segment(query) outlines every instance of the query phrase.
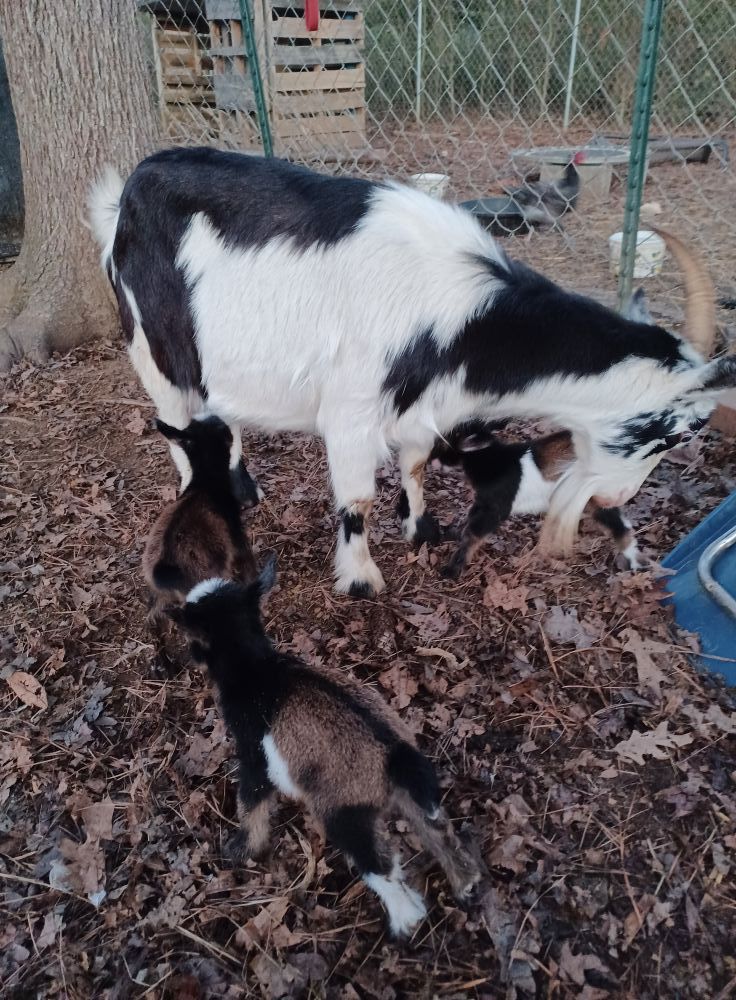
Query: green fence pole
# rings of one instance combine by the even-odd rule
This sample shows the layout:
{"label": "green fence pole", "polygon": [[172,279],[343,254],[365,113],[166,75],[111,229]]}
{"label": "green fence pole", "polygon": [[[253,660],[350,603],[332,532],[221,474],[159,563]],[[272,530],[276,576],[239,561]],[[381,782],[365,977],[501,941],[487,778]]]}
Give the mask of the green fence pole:
{"label": "green fence pole", "polygon": [[239,0],[242,27],[245,46],[245,52],[249,67],[259,127],[265,157],[273,157],[273,147],[270,123],[263,85],[255,35],[255,28],[252,10],[252,0]]}
{"label": "green fence pole", "polygon": [[659,40],[665,0],[646,0],[642,28],[639,66],[635,90],[630,151],[619,280],[619,308],[623,308],[631,295],[640,209],[646,172],[647,148],[656,72]]}

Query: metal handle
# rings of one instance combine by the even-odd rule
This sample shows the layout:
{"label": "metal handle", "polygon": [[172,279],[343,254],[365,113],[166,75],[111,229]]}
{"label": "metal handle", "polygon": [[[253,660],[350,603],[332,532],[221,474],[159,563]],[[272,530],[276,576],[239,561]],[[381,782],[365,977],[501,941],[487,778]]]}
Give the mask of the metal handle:
{"label": "metal handle", "polygon": [[736,619],[736,599],[713,578],[712,567],[714,563],[723,553],[736,544],[736,526],[722,535],[709,545],[702,553],[698,562],[697,569],[699,579],[704,588],[721,607]]}

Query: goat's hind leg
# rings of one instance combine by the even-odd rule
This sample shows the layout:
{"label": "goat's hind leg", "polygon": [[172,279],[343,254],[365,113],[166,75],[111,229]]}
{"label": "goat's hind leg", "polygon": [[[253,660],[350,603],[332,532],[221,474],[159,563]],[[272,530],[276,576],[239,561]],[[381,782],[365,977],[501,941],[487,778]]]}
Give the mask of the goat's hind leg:
{"label": "goat's hind leg", "polygon": [[[201,409],[203,402],[201,395],[196,390],[176,385],[159,368],[155,361],[147,338],[141,326],[136,323],[128,350],[130,360],[145,390],[155,405],[159,419],[179,429],[186,428],[195,414]],[[180,477],[180,491],[184,491],[191,479],[191,466],[187,457],[180,445],[173,441],[169,441],[170,453]],[[126,293],[134,316],[138,313],[138,308],[130,293]]]}
{"label": "goat's hind leg", "polygon": [[424,480],[426,464],[434,441],[425,446],[403,446],[399,453],[399,461],[401,477],[401,491],[398,506],[398,513],[402,523],[402,534],[406,540],[420,544],[424,542],[435,545],[440,539],[440,528],[436,518],[426,512],[424,496]]}
{"label": "goat's hind leg", "polygon": [[230,476],[234,495],[241,504],[243,508],[248,509],[255,507],[263,498],[264,494],[258,483],[249,473],[242,451],[242,440],[240,424],[229,424],[233,440],[230,453]]}
{"label": "goat's hind leg", "polygon": [[387,910],[391,933],[395,937],[409,936],[426,915],[426,908],[420,894],[405,883],[398,856],[394,856],[392,864],[379,839],[377,811],[367,804],[339,807],[325,818],[325,831],[330,842],[346,854],[356,866],[364,883],[378,895]]}
{"label": "goat's hind leg", "polygon": [[240,760],[238,797],[238,815],[240,830],[232,839],[229,845],[229,852],[235,864],[242,864],[249,858],[258,859],[267,852],[270,841],[270,818],[275,789],[268,776],[266,758],[259,744],[247,757]]}
{"label": "goat's hind leg", "polygon": [[479,866],[468,851],[461,843],[440,805],[440,791],[434,766],[417,748],[407,743],[401,742],[393,749],[389,762],[389,773],[395,787],[394,796],[395,805],[411,825],[427,851],[439,862],[446,874],[457,899],[462,902],[469,901],[481,876]]}
{"label": "goat's hind leg", "polygon": [[409,823],[425,849],[435,858],[445,872],[455,897],[462,904],[467,904],[473,900],[476,888],[482,877],[480,866],[469,850],[462,843],[442,808],[437,808],[429,812],[418,803],[408,790],[400,789],[395,794],[396,806]]}

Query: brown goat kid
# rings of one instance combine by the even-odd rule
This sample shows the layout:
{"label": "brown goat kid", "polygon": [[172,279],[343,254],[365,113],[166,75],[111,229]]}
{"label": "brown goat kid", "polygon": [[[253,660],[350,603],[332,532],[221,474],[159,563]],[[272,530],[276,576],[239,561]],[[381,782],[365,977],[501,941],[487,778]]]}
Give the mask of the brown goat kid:
{"label": "brown goat kid", "polygon": [[215,576],[247,582],[256,577],[256,562],[241,522],[240,504],[233,491],[229,466],[232,435],[228,426],[217,417],[212,416],[199,420],[194,420],[183,431],[156,420],[158,431],[184,449],[192,469],[192,478],[182,495],[162,511],[151,528],[143,556],[143,572],[152,596],[151,621],[160,627],[164,606],[183,603],[188,592],[200,581]]}
{"label": "brown goat kid", "polygon": [[[436,444],[431,456],[433,465],[441,467],[461,466],[474,492],[474,501],[460,534],[459,544],[450,560],[441,570],[441,575],[455,579],[459,577],[485,539],[497,531],[502,523],[513,515],[540,514],[548,510],[552,494],[559,480],[576,460],[571,433],[564,431],[526,442],[510,443],[499,441],[491,430],[481,425],[466,425]],[[610,534],[622,561],[633,571],[647,564],[638,548],[631,524],[617,507],[603,508],[592,499],[588,506],[593,518]]]}
{"label": "brown goat kid", "polygon": [[197,585],[188,596],[185,605],[169,612],[192,638],[192,656],[206,663],[217,687],[223,715],[236,743],[240,763],[238,810],[242,830],[238,853],[240,858],[261,856],[268,848],[270,811],[276,791],[303,802],[323,825],[327,839],[351,858],[365,883],[379,896],[387,910],[391,932],[396,936],[409,935],[426,914],[423,898],[405,883],[397,854],[392,860],[384,844],[384,820],[395,810],[407,820],[424,846],[440,862],[459,901],[468,900],[481,876],[477,863],[461,843],[440,806],[440,792],[434,766],[417,748],[412,733],[375,692],[339,676],[313,669],[295,657],[279,652],[267,637],[261,619],[260,600],[275,582],[275,562],[272,558],[255,582],[247,586],[215,579]]}

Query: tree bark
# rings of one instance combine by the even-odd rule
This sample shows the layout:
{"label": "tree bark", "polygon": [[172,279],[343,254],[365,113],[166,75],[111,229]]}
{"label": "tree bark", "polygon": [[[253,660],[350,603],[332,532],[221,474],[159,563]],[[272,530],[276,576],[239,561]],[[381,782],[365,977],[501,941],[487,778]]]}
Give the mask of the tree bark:
{"label": "tree bark", "polygon": [[53,350],[64,350],[88,339],[109,334],[117,330],[117,318],[94,240],[84,223],[88,190],[103,165],[110,162],[124,173],[154,148],[158,133],[141,24],[133,0],[85,0],[85,4],[42,0],[0,0],[0,28],[19,134],[25,205],[25,235],[16,265],[0,275],[0,370],[24,354],[42,358]]}

